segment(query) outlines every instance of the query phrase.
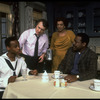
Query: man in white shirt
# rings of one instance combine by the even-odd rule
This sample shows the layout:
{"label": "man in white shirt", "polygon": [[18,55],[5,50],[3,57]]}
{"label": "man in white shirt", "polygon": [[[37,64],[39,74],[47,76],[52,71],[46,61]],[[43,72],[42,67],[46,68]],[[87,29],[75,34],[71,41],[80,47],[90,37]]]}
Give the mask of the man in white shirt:
{"label": "man in white shirt", "polygon": [[[9,83],[15,82],[16,78],[19,76],[21,69],[27,68],[27,74],[37,75],[38,74],[36,70],[32,70],[28,69],[26,64],[23,58],[19,56],[18,57],[20,50],[19,43],[17,39],[14,37],[9,37],[5,40],[5,44],[8,52],[7,52],[4,54],[0,56],[0,97],[1,99],[4,91],[4,89],[7,85]],[[6,61],[6,60],[12,65],[12,69],[11,67]]]}
{"label": "man in white shirt", "polygon": [[[37,71],[41,73],[42,71],[43,73],[43,63],[46,52],[49,44],[48,42],[49,42],[47,34],[46,35],[45,31],[48,27],[48,23],[45,19],[41,19],[39,20],[38,21],[36,27],[33,29],[29,29],[23,32],[19,38],[19,40],[18,40],[20,44],[20,46],[22,50],[23,57],[24,57],[27,64],[28,68],[33,69],[39,70]],[[35,54],[35,47],[37,46],[35,46],[37,39],[37,37],[39,37],[38,42],[38,48],[37,53],[38,53],[37,55],[38,57],[35,56],[36,52]]]}

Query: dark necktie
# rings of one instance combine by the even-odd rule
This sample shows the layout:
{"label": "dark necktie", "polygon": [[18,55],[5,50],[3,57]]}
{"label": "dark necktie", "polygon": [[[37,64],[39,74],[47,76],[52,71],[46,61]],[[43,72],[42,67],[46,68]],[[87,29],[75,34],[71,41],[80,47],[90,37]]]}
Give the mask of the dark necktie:
{"label": "dark necktie", "polygon": [[38,58],[38,44],[39,36],[38,36],[35,34],[37,38],[37,40],[35,46],[34,57],[37,58]]}

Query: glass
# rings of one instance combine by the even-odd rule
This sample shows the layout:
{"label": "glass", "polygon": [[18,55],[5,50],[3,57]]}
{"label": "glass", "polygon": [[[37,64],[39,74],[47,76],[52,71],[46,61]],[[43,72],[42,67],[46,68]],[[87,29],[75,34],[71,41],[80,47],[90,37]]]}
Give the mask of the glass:
{"label": "glass", "polygon": [[21,69],[21,73],[24,81],[28,80],[27,79],[27,69]]}

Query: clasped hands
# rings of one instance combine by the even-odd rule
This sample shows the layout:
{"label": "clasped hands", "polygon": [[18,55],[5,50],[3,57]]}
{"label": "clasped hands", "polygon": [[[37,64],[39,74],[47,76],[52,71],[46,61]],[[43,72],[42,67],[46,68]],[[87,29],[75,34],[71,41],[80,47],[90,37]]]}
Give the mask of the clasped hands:
{"label": "clasped hands", "polygon": [[33,70],[32,70],[28,73],[31,75],[38,75],[38,71],[35,69]]}

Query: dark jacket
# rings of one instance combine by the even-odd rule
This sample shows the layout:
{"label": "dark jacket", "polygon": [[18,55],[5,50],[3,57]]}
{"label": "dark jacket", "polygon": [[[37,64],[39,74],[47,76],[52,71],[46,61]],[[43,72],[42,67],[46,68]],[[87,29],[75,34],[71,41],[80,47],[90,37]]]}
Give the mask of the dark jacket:
{"label": "dark jacket", "polygon": [[[97,71],[97,58],[98,58],[95,52],[94,52],[90,49],[87,47],[84,52],[83,54],[82,52],[82,54],[79,61],[78,65],[79,73],[79,80],[81,81],[91,79],[96,77]],[[70,74],[72,68],[74,64],[74,61],[75,53],[72,49],[72,47],[70,48],[69,49],[64,58],[58,67],[58,70],[62,71],[64,74]]]}

